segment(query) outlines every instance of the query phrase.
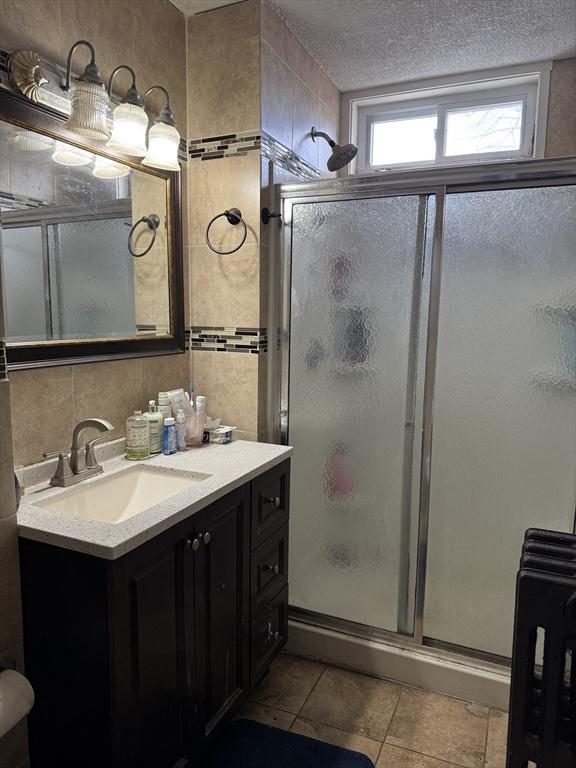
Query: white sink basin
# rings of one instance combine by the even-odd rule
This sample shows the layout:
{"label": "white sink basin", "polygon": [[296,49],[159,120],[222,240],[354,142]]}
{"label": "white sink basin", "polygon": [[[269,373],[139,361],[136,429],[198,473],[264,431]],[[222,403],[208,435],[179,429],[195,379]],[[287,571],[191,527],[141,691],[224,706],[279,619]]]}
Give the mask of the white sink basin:
{"label": "white sink basin", "polygon": [[211,475],[202,473],[167,470],[157,467],[137,465],[109,476],[105,476],[90,485],[80,486],[43,501],[36,502],[37,506],[43,507],[51,511],[100,522],[118,524],[142,512],[211,477]]}

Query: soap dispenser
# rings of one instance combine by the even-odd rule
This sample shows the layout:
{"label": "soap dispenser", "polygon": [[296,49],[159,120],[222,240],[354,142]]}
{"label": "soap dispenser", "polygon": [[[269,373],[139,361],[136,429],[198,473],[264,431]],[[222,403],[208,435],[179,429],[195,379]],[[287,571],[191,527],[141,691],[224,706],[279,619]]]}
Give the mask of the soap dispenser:
{"label": "soap dispenser", "polygon": [[125,444],[126,448],[126,458],[130,460],[141,460],[149,458],[150,454],[150,427],[149,422],[142,414],[141,410],[136,410],[133,415],[127,419]]}

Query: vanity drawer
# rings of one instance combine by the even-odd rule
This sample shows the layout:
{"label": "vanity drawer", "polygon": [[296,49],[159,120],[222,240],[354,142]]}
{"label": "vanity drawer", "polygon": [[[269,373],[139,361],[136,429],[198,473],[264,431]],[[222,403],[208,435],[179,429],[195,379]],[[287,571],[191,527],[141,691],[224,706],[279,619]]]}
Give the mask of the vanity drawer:
{"label": "vanity drawer", "polygon": [[288,525],[284,525],[280,530],[275,533],[254,551],[251,557],[251,601],[252,615],[257,615],[271,598],[288,582]]}
{"label": "vanity drawer", "polygon": [[252,548],[256,548],[261,544],[275,531],[287,522],[289,514],[289,495],[290,465],[287,461],[254,479],[252,483]]}
{"label": "vanity drawer", "polygon": [[280,651],[287,641],[288,617],[288,584],[272,600],[267,603],[262,611],[252,624],[251,653],[251,686],[254,687],[260,680],[268,669],[273,659]]}

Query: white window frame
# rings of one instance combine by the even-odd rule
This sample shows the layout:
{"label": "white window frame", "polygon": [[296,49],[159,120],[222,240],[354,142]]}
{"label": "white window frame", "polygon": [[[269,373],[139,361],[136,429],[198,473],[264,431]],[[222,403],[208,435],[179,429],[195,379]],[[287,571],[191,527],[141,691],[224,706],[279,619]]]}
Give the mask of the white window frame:
{"label": "white window frame", "polygon": [[[348,169],[348,173],[363,173],[407,170],[415,168],[438,167],[492,162],[510,159],[523,160],[543,157],[548,99],[549,81],[552,62],[541,62],[534,65],[513,67],[393,86],[343,94],[341,133],[350,141],[359,146],[358,156]],[[514,151],[504,151],[445,156],[446,130],[446,113],[452,110],[520,101],[524,104],[520,148]],[[423,116],[427,114],[438,114],[435,160],[383,165],[371,165],[371,136],[374,123],[397,116]]]}

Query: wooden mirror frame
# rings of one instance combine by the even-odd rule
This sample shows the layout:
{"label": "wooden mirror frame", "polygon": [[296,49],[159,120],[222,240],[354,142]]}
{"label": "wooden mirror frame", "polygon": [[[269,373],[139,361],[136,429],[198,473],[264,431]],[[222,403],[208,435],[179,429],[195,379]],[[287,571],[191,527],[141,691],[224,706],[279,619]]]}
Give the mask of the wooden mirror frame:
{"label": "wooden mirror frame", "polygon": [[183,265],[181,174],[144,167],[132,158],[91,143],[68,131],[64,126],[67,116],[43,104],[30,101],[18,93],[0,88],[0,120],[47,135],[53,138],[120,162],[134,169],[164,179],[168,184],[169,247],[168,251],[170,319],[170,335],[162,337],[124,338],[35,342],[20,344],[7,343],[6,348],[8,370],[15,370],[118,359],[184,353],[185,347]]}

